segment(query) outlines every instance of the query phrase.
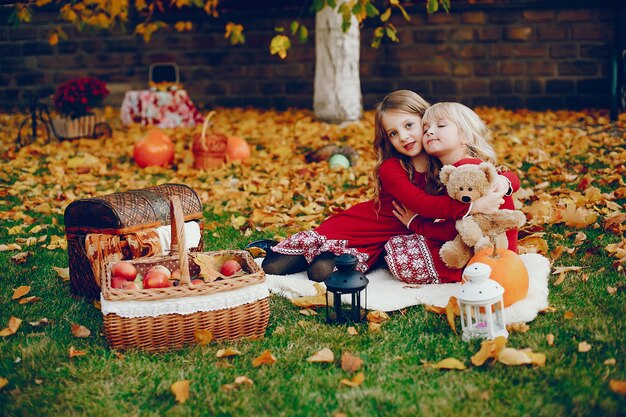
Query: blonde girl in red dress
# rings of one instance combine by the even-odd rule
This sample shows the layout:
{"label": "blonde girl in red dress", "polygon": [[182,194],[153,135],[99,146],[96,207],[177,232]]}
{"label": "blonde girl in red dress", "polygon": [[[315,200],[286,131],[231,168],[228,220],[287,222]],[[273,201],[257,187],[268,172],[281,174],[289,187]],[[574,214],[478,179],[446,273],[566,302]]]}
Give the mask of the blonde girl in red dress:
{"label": "blonde girl in red dress", "polygon": [[[497,166],[496,154],[491,144],[491,133],[485,124],[475,112],[460,103],[438,103],[427,109],[423,117],[423,147],[428,154],[440,161],[431,168],[434,177],[435,194],[445,193],[445,189],[437,177],[442,165],[450,165],[479,164],[483,162],[489,162]],[[447,267],[440,258],[439,250],[444,242],[436,236],[418,232],[415,236],[404,234],[391,238],[385,247],[387,254],[385,258],[390,270],[395,277],[407,283],[460,282],[462,270]],[[506,172],[499,177],[506,178],[509,182],[501,209],[515,209],[511,194],[520,187],[519,177],[510,172]],[[413,224],[417,211],[403,203],[395,205],[396,209],[394,213],[399,220],[413,230]],[[507,231],[508,248],[517,252],[517,229]],[[436,272],[430,276],[422,273],[424,261]]]}
{"label": "blonde girl in red dress", "polygon": [[[456,235],[453,221],[473,212],[489,213],[496,210],[504,191],[493,192],[470,205],[458,202],[445,195],[435,196],[425,192],[428,183],[435,183],[430,167],[433,163],[423,150],[422,139],[423,134],[422,115],[429,105],[425,100],[412,91],[401,90],[388,94],[376,108],[374,149],[377,159],[375,174],[375,195],[373,199],[356,205],[325,220],[320,226],[313,230],[296,233],[269,249],[261,267],[269,274],[285,275],[306,270],[310,280],[323,281],[333,272],[337,255],[347,253],[355,255],[358,260],[357,269],[364,273],[384,256],[384,246],[391,237],[416,233],[442,241],[453,239]],[[393,201],[397,201],[405,207],[420,215],[411,222],[409,230],[394,214]],[[434,275],[436,271],[429,271],[429,264],[423,263],[424,274]],[[435,223],[432,219],[451,219],[443,222]]]}

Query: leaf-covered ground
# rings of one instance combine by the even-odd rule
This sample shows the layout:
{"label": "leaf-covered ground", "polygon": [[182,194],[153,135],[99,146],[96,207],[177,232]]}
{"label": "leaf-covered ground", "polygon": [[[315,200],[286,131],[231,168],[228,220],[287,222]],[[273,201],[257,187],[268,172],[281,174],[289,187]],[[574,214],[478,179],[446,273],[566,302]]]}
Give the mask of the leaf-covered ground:
{"label": "leaf-covered ground", "polygon": [[[339,126],[316,122],[307,111],[217,110],[213,130],[246,138],[253,150],[247,164],[233,163],[209,172],[192,169],[191,137],[201,129],[165,129],[176,144],[174,167],[138,169],[132,159],[133,144],[147,132],[146,127],[121,127],[113,110],[106,113],[115,131],[111,139],[69,141],[30,145],[15,153],[12,149],[21,115],[0,114],[0,143],[2,147],[0,174],[0,260],[3,270],[0,289],[0,328],[11,328],[10,316],[25,320],[15,333],[0,338],[0,407],[8,415],[155,415],[172,412],[176,415],[312,415],[342,413],[349,415],[413,415],[421,413],[443,415],[464,410],[470,415],[618,415],[624,411],[624,346],[626,231],[626,116],[611,124],[605,113],[509,111],[483,108],[477,110],[494,132],[495,144],[502,163],[518,173],[523,187],[516,195],[518,206],[530,219],[520,234],[522,251],[544,253],[554,264],[549,291],[552,308],[510,339],[511,348],[529,348],[547,355],[546,365],[504,368],[494,362],[486,369],[470,368],[468,359],[480,349],[476,343],[466,344],[451,332],[444,318],[417,306],[393,317],[375,332],[359,326],[357,337],[324,325],[318,316],[304,316],[282,299],[273,298],[271,323],[264,341],[239,343],[241,362],[224,362],[205,346],[160,356],[133,355],[117,357],[106,348],[99,312],[84,301],[71,298],[67,284],[52,268],[67,268],[63,224],[63,209],[73,200],[168,182],[188,183],[200,194],[205,210],[206,249],[240,248],[252,239],[283,236],[318,225],[329,214],[371,197],[373,112],[366,113],[362,122]],[[352,169],[330,168],[327,162],[307,163],[303,155],[328,143],[352,147],[360,154]],[[363,377],[305,360],[329,346],[338,360],[344,347],[363,360]],[[191,379],[189,401],[177,406],[169,385]],[[446,358],[460,359],[469,369],[462,371],[441,371],[432,365]],[[268,349],[278,358],[275,364],[257,369],[248,364]],[[32,288],[19,298],[38,297],[23,303],[11,299],[16,288],[27,285]],[[275,406],[257,405],[253,392],[264,392]],[[206,365],[207,369],[186,372],[180,361],[193,368]],[[74,335],[85,331],[75,325],[92,329],[87,338]],[[519,391],[498,387],[500,383],[519,386]],[[185,396],[185,383],[175,385],[179,395]],[[36,325],[42,317],[51,320],[48,325]],[[100,399],[103,390],[113,399]],[[68,390],[86,391],[73,396]]]}

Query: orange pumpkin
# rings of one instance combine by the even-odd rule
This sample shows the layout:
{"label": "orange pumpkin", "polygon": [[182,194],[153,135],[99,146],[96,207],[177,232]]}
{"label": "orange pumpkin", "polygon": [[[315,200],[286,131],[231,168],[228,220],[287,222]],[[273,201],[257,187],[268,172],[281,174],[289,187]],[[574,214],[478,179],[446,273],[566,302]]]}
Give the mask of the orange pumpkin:
{"label": "orange pumpkin", "polygon": [[135,144],[133,151],[133,157],[138,166],[142,167],[153,166],[158,166],[165,167],[171,164],[174,159],[174,146],[170,138],[158,129],[153,129],[148,132],[146,136]]}
{"label": "orange pumpkin", "polygon": [[505,307],[509,306],[515,302],[526,298],[528,292],[529,282],[528,272],[522,259],[513,251],[506,249],[498,249],[496,257],[493,257],[493,249],[487,248],[476,253],[467,264],[469,265],[476,262],[480,262],[489,265],[492,270],[490,278],[497,282],[504,287],[505,291],[503,297]]}
{"label": "orange pumpkin", "polygon": [[251,154],[251,150],[249,145],[243,138],[236,136],[229,136],[227,144],[226,151],[227,156],[230,161],[234,161],[239,160],[243,162],[249,158]]}

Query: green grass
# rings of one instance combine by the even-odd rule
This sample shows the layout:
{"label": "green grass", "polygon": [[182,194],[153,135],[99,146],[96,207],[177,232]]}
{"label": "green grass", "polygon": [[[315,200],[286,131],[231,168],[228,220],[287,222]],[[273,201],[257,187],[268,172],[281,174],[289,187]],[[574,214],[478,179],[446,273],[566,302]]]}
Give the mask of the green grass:
{"label": "green grass", "polygon": [[[305,317],[288,300],[272,295],[269,326],[264,339],[194,346],[157,355],[135,351],[116,353],[109,348],[103,335],[102,314],[91,302],[71,295],[68,283],[61,280],[51,267],[68,267],[66,250],[46,250],[39,244],[23,249],[33,251],[26,263],[14,264],[10,259],[17,251],[0,252],[0,329],[5,327],[12,315],[24,320],[16,335],[0,338],[0,377],[9,381],[0,391],[0,416],[328,416],[344,414],[350,416],[626,416],[626,398],[609,390],[609,380],[626,380],[624,361],[626,302],[624,272],[618,272],[604,247],[623,238],[603,230],[601,217],[594,226],[576,230],[560,224],[539,225],[551,250],[560,245],[573,248],[576,233],[583,231],[588,237],[571,255],[564,252],[553,266],[583,266],[581,273],[569,273],[562,284],[554,285],[557,275],[551,275],[549,302],[557,311],[538,315],[526,333],[512,333],[507,346],[546,354],[546,366],[509,367],[493,362],[480,367],[471,366],[470,357],[479,350],[480,341],[464,342],[450,328],[445,318],[417,306],[393,314],[380,333],[370,333],[365,324],[356,325],[359,335],[349,337],[346,326],[326,325],[323,315]],[[26,162],[8,161],[0,175],[1,212],[16,211],[10,216],[0,217],[0,245],[29,237],[33,224],[48,225],[47,235],[64,235],[62,211],[57,205],[50,215],[32,211],[41,201],[62,201],[58,193],[74,191],[77,197],[93,191],[89,183],[96,177],[77,177],[59,185],[45,182],[49,164],[31,158]],[[589,173],[603,193],[610,193],[622,186],[618,180],[599,181],[614,174],[624,154],[624,144],[603,147],[602,136],[597,149],[580,156],[550,150],[551,163],[518,161],[525,188],[549,180],[551,195],[568,197],[564,190],[576,188],[580,175],[575,182],[560,176],[560,167],[573,176]],[[214,202],[209,192],[204,215],[208,227],[204,236],[205,250],[243,248],[249,241],[288,234],[291,229],[251,228],[250,236],[230,227],[231,211],[216,215],[213,210],[227,201]],[[120,155],[110,157],[109,166],[124,165],[105,180],[102,175],[94,187],[99,191],[125,188],[130,179],[142,178],[142,186],[170,180],[186,182],[172,172],[145,173],[132,171],[122,135],[116,135]],[[353,376],[339,367],[339,358],[345,350],[363,359],[365,380],[357,389],[341,386],[339,381]],[[325,175],[330,208],[339,190],[354,187],[337,181],[322,166],[314,168]],[[178,405],[169,389],[172,382],[190,379],[190,399]],[[450,357],[458,358],[469,367],[463,371],[437,370],[424,365]],[[11,300],[14,287],[30,285],[39,302],[23,305]],[[335,364],[311,364],[305,359],[325,347],[331,348],[337,359]],[[255,165],[247,172],[234,166],[221,181],[241,177],[241,184],[255,176]],[[251,361],[267,349],[278,359],[274,365],[254,368]],[[223,386],[245,375],[255,384],[226,392]],[[243,354],[229,359],[216,359],[216,350],[226,347],[238,348]],[[91,330],[91,336],[82,340],[71,335],[71,324],[82,324]],[[217,178],[207,173],[190,180],[210,191]],[[370,173],[372,156],[361,150],[363,170]],[[28,180],[30,186],[17,195],[1,192],[16,187]],[[69,347],[85,351],[87,355],[69,358]],[[34,220],[25,222],[18,215],[24,206]],[[584,341],[592,345],[589,353],[578,352],[578,344]],[[29,223],[23,232],[9,235],[9,228]],[[38,328],[28,323],[47,317],[49,324]],[[510,129],[528,129],[528,122],[512,124]],[[296,191],[292,203],[309,201]],[[554,345],[549,347],[545,335],[554,334]],[[302,168],[299,155],[289,163]],[[623,209],[625,198],[612,200]],[[602,153],[607,162],[592,161]],[[607,287],[617,288],[617,294],[608,294]],[[575,315],[571,320],[563,316],[568,310]],[[541,149],[541,141],[528,146]],[[40,185],[31,174],[42,176]],[[581,278],[583,273],[590,275],[586,283]],[[271,132],[265,140],[280,136]],[[603,363],[614,357],[615,365]],[[527,130],[516,134],[525,139]],[[560,143],[556,135],[550,143]]]}
{"label": "green grass", "polygon": [[[67,266],[67,255],[61,250],[35,252],[26,264],[15,265],[8,260],[12,253],[0,252],[0,263],[7,266],[2,278],[0,323],[6,323],[11,315],[25,320],[17,334],[0,340],[0,375],[10,382],[0,393],[0,408],[5,416],[99,416],[142,415],[296,416],[329,415],[339,411],[351,416],[374,415],[406,416],[425,415],[530,415],[534,416],[585,415],[623,415],[625,400],[609,390],[608,379],[624,379],[624,291],[609,297],[605,286],[618,284],[623,278],[612,271],[609,259],[589,258],[589,270],[606,269],[592,275],[587,283],[573,276],[557,287],[551,287],[550,301],[557,311],[538,316],[527,333],[512,333],[508,345],[518,348],[529,347],[548,356],[545,367],[507,367],[498,363],[476,368],[468,360],[479,349],[479,342],[465,343],[451,331],[445,319],[418,306],[393,314],[380,333],[369,333],[365,324],[358,325],[359,336],[347,336],[346,326],[326,325],[323,316],[304,317],[285,298],[271,297],[271,318],[264,340],[213,344],[159,354],[126,351],[120,358],[108,348],[102,332],[102,317],[99,310],[84,299],[71,297],[68,284],[61,281],[48,266]],[[310,364],[305,359],[325,346],[332,349],[337,358],[346,350],[364,359],[365,382],[358,388],[340,387],[339,380],[352,377],[336,364]],[[220,238],[205,238],[207,249],[242,246],[249,240],[266,235],[244,238],[230,227],[212,231]],[[449,357],[459,358],[469,366],[466,371],[438,371],[423,365]],[[20,305],[10,299],[14,287],[27,284],[32,286],[31,294],[42,297],[39,303]],[[191,379],[190,398],[185,404],[177,404],[169,389],[173,381]],[[273,365],[254,368],[250,362],[268,348],[279,360]],[[254,385],[227,392],[220,388],[243,374],[254,381]],[[70,334],[71,323],[83,324],[93,332],[88,339],[76,339]],[[230,345],[243,353],[227,360],[214,357],[217,350]],[[69,346],[88,352],[85,356],[68,358]],[[27,323],[44,317],[51,321],[46,327],[34,327]],[[577,347],[582,340],[592,344],[591,352],[579,353]],[[548,346],[544,335],[555,334],[554,346]],[[562,316],[567,309],[575,314],[570,321]],[[603,361],[615,357],[617,365],[603,365]],[[272,334],[278,325],[285,329],[285,334]]]}

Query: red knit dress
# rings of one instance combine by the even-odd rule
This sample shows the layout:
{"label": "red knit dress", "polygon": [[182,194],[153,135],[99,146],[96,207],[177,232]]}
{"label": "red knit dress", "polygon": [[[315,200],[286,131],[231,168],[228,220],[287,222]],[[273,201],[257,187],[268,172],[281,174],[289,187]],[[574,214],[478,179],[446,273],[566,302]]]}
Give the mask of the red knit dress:
{"label": "red knit dress", "polygon": [[[419,226],[414,227],[412,221],[409,228],[416,234],[408,235],[399,235],[391,238],[385,247],[387,253],[385,259],[392,274],[401,281],[414,284],[443,283],[459,282],[462,278],[462,269],[455,269],[447,267],[439,255],[440,248],[448,239],[441,239],[441,237],[422,233]],[[502,173],[511,183],[511,193],[504,197],[504,203],[498,208],[515,210],[511,194],[519,189],[520,185],[519,177],[511,172]],[[518,230],[514,229],[506,232],[508,243],[508,249],[517,252]],[[477,165],[484,161],[474,158],[467,158],[458,161],[452,165],[457,166],[468,164]],[[423,264],[429,265],[428,271],[424,271]]]}
{"label": "red knit dress", "polygon": [[[457,235],[453,220],[463,217],[469,209],[469,205],[454,200],[447,196],[431,196],[424,191],[425,181],[423,173],[416,172],[413,177],[418,185],[413,184],[397,158],[390,158],[383,162],[379,171],[381,186],[379,197],[379,204],[372,200],[357,204],[341,212],[330,217],[314,230],[296,233],[272,248],[274,252],[290,255],[304,255],[309,263],[322,252],[331,252],[336,255],[347,253],[355,255],[359,262],[356,268],[364,273],[379,260],[389,239],[398,235],[408,235],[414,233],[442,242],[453,239]],[[413,211],[420,214],[411,224],[410,231],[392,214],[394,199]],[[432,275],[436,272],[432,262],[424,262],[421,266],[423,274]],[[449,221],[435,223],[432,219],[454,219]]]}

